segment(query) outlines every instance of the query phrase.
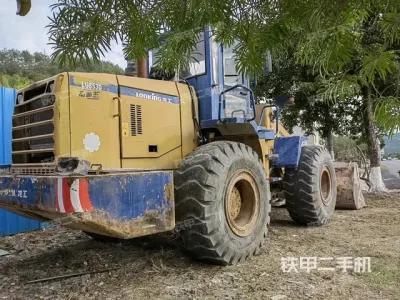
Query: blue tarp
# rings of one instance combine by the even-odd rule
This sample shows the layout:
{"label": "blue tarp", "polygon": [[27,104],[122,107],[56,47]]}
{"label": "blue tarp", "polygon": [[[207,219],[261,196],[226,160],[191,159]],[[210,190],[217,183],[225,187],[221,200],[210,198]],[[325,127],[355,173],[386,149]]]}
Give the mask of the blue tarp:
{"label": "blue tarp", "polygon": [[[11,138],[12,116],[16,95],[16,91],[13,89],[0,87],[0,165],[7,165],[11,164]],[[40,222],[30,219],[22,217],[4,210],[0,210],[0,236],[9,235],[29,231],[40,229]]]}

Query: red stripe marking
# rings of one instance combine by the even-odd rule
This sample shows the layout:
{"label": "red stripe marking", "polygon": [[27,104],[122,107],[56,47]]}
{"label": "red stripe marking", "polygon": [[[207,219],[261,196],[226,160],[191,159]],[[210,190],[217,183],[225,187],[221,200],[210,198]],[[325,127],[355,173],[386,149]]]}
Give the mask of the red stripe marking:
{"label": "red stripe marking", "polygon": [[66,178],[63,178],[62,191],[63,189],[63,200],[64,206],[66,213],[70,213],[74,212],[74,209],[71,202],[70,193],[70,186]]}
{"label": "red stripe marking", "polygon": [[82,208],[85,212],[89,212],[93,210],[93,207],[90,199],[89,192],[89,185],[87,179],[79,179],[79,195]]}

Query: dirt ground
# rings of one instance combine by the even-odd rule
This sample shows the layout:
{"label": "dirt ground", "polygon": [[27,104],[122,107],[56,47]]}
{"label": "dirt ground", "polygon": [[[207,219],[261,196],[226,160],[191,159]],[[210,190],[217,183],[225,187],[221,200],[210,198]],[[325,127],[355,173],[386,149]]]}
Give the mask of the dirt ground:
{"label": "dirt ground", "polygon": [[[92,240],[83,233],[57,228],[0,239],[0,249],[9,251],[11,255],[0,257],[0,299],[162,299],[271,299],[275,300],[290,299],[400,299],[400,192],[383,196],[367,196],[368,207],[358,211],[337,211],[330,225],[319,228],[307,228],[295,226],[284,209],[273,209],[269,238],[261,254],[238,266],[221,267],[201,264],[185,256],[174,243],[157,238],[119,243],[104,243]],[[364,270],[355,271],[350,268],[339,269],[340,257],[370,257],[371,272]],[[308,263],[302,266],[294,265],[298,272],[284,272],[281,268],[281,258],[292,258],[309,257]],[[88,274],[45,282],[28,283],[33,280],[54,276],[86,272],[105,271],[101,273]],[[311,263],[317,257],[317,267]],[[321,268],[332,266],[331,270]]]}

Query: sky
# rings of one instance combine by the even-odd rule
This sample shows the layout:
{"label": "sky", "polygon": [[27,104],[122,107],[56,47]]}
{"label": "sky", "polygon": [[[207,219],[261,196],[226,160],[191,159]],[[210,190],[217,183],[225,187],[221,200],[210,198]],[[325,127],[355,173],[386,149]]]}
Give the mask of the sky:
{"label": "sky", "polygon": [[[45,27],[48,23],[47,16],[51,14],[49,4],[53,3],[56,1],[46,0],[32,0],[32,8],[28,15],[24,17],[16,16],[16,0],[1,0],[2,4],[0,6],[0,49],[10,49],[27,50],[31,52],[41,52],[49,55],[53,52],[51,48],[48,44],[47,30]],[[113,49],[114,50],[106,54],[104,60],[110,61],[121,66],[123,68],[127,67],[122,53],[122,49],[120,45],[114,45]]]}

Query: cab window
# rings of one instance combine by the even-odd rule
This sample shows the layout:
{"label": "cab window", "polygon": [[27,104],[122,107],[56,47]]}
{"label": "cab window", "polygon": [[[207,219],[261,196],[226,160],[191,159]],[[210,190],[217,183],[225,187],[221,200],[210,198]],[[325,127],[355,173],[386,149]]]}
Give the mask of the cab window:
{"label": "cab window", "polygon": [[195,76],[203,74],[206,72],[205,59],[205,47],[204,32],[202,32],[199,36],[198,42],[197,42],[195,47],[192,52],[191,55],[188,65],[181,69],[180,76],[185,79]]}
{"label": "cab window", "polygon": [[237,71],[235,59],[235,55],[233,51],[235,45],[231,45],[233,46],[224,46],[224,52],[223,56],[224,66],[224,84],[225,88],[231,87],[239,84],[243,84],[243,78],[241,74]]}

